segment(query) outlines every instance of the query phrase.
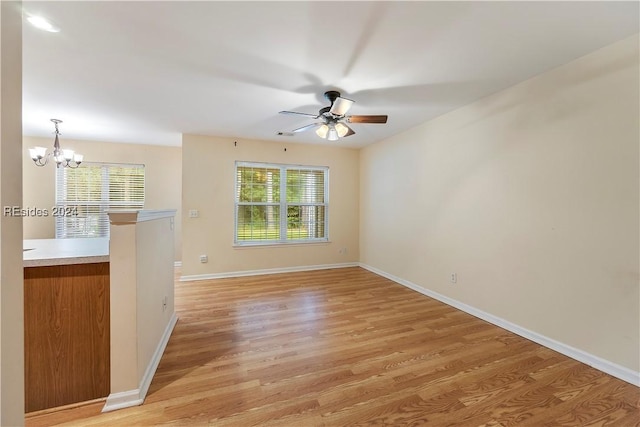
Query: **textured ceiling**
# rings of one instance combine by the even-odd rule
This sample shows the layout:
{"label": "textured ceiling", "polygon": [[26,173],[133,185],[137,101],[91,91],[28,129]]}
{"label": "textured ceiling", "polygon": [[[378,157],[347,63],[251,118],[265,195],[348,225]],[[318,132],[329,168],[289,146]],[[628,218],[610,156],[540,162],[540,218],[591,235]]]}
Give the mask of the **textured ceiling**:
{"label": "textured ceiling", "polygon": [[[52,136],[51,117],[65,121],[60,128],[65,138],[180,146],[182,133],[190,133],[266,140],[332,144],[360,147],[385,138],[639,32],[638,2],[119,2],[23,2],[24,15],[44,15],[62,31],[53,34],[36,29],[25,21],[23,28],[23,119],[25,135]],[[350,114],[389,114],[388,124],[353,124],[356,134],[336,142],[324,141],[311,132],[287,136],[276,135],[313,122],[309,118],[277,114],[280,109],[314,113],[328,104],[321,94],[328,89],[339,89],[345,97],[355,100]]]}

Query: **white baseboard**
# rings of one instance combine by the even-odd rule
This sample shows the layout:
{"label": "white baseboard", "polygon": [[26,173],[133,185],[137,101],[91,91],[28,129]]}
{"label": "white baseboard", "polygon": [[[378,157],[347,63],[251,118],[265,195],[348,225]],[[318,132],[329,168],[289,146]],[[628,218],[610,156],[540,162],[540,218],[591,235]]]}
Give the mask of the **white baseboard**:
{"label": "white baseboard", "polygon": [[140,405],[143,403],[154,375],[163,354],[172,332],[178,320],[175,311],[171,317],[140,382],[138,389],[115,393],[111,393],[108,397],[104,406],[101,412],[107,412],[128,407]]}
{"label": "white baseboard", "polygon": [[173,330],[178,320],[175,311],[174,311],[171,316],[158,345],[146,369],[139,386],[140,396],[143,400],[145,398],[154,375],[159,364],[170,337]]}
{"label": "white baseboard", "polygon": [[351,262],[349,263],[329,264],[306,266],[289,267],[268,269],[252,270],[248,270],[232,272],[218,273],[198,275],[193,275],[181,276],[180,282],[203,280],[238,277],[273,274],[296,272],[330,269],[352,267],[358,267],[360,264],[356,262]]}
{"label": "white baseboard", "polygon": [[631,384],[640,387],[640,373],[612,362],[560,342],[483,311],[451,298],[419,286],[409,281],[400,278],[368,265],[360,263],[361,267],[429,297],[433,298],[453,307],[493,324],[560,353]]}
{"label": "white baseboard", "polygon": [[144,399],[140,398],[140,390],[138,389],[122,392],[112,393],[108,396],[105,404],[101,412],[108,412],[129,407],[136,406],[142,404]]}

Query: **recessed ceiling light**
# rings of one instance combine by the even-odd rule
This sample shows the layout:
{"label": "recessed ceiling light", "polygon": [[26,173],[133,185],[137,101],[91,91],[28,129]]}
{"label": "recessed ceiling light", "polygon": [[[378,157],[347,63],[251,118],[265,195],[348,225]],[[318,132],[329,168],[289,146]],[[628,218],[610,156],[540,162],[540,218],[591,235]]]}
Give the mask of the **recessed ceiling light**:
{"label": "recessed ceiling light", "polygon": [[44,18],[39,16],[31,16],[26,19],[34,26],[42,30],[50,32],[58,32],[61,30],[60,29],[54,26],[48,21]]}

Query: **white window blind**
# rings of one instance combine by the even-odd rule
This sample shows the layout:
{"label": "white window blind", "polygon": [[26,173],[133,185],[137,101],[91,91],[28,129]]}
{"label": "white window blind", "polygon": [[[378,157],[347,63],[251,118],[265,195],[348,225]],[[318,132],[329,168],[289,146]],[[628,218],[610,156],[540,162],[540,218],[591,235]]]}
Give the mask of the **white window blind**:
{"label": "white window blind", "polygon": [[328,203],[328,168],[255,163],[236,162],[236,199],[235,244],[262,244],[297,242],[328,241],[328,223],[327,219]]}
{"label": "white window blind", "polygon": [[109,220],[106,211],[113,208],[143,209],[144,205],[145,185],[145,176],[144,165],[126,164],[84,163],[78,168],[57,168],[56,173],[56,205],[59,209],[55,220],[56,238],[95,237],[109,237]]}

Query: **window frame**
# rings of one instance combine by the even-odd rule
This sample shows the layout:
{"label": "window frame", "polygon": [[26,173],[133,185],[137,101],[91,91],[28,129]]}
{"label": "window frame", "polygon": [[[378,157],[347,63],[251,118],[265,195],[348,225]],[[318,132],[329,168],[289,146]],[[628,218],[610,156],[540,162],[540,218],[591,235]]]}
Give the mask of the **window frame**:
{"label": "window frame", "polygon": [[[72,238],[93,238],[97,237],[108,238],[110,234],[108,215],[105,213],[110,209],[124,208],[129,209],[143,209],[146,197],[146,169],[144,164],[85,162],[78,168],[58,168],[55,172],[55,201],[56,207],[61,208],[60,212],[68,212],[69,215],[61,214],[55,215],[55,238],[59,239]],[[100,199],[84,200],[68,199],[68,193],[74,191],[67,188],[69,178],[67,174],[72,173],[77,170],[91,168],[98,170],[100,174]],[[137,192],[133,194],[135,200],[124,200],[119,197],[111,201],[111,170],[116,168],[140,169],[141,173],[142,195]],[[84,218],[86,223],[90,218],[94,218],[96,229],[95,233],[88,234],[87,230],[81,231],[66,223],[76,218],[79,206],[88,209],[93,206],[98,213],[87,214]],[[65,182],[60,182],[61,178]]]}
{"label": "window frame", "polygon": [[[269,163],[263,162],[235,161],[234,170],[234,230],[233,245],[237,247],[299,245],[325,243],[329,242],[329,166],[314,166],[295,164]],[[280,230],[279,239],[247,240],[238,240],[238,215],[240,206],[250,206],[252,205],[271,205],[278,206],[280,210],[279,226]],[[280,170],[280,202],[240,202],[238,197],[240,193],[238,178],[238,167],[248,167]],[[323,171],[323,189],[324,201],[320,203],[288,203],[287,198],[287,170]],[[324,218],[323,231],[324,237],[296,239],[287,238],[288,222],[288,206],[304,206],[324,206]]]}

